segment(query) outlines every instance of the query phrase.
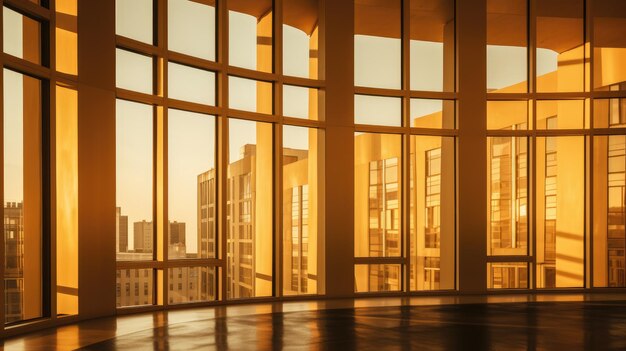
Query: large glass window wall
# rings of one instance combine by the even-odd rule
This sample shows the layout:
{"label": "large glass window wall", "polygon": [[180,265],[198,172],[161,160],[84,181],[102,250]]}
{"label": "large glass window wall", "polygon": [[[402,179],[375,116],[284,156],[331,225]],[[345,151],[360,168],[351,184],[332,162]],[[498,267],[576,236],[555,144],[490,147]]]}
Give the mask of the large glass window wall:
{"label": "large glass window wall", "polygon": [[[614,0],[486,0],[486,23],[473,24],[486,31],[484,58],[463,58],[457,50],[461,41],[459,3],[452,0],[353,1],[354,23],[349,23],[354,59],[347,67],[354,77],[349,104],[355,109],[352,123],[337,125],[326,121],[325,91],[325,34],[324,1],[160,0],[116,0],[110,16],[115,16],[115,45],[108,56],[115,66],[109,77],[115,86],[114,148],[116,188],[102,191],[116,194],[109,220],[115,219],[115,306],[120,308],[212,303],[231,300],[325,294],[328,286],[324,272],[326,182],[344,178],[324,168],[325,155],[343,150],[325,150],[326,130],[350,129],[354,205],[345,216],[354,230],[332,232],[352,239],[342,251],[354,277],[353,292],[403,294],[464,290],[461,256],[470,250],[457,244],[472,231],[458,218],[465,209],[456,204],[469,190],[460,187],[459,146],[469,125],[483,118],[481,156],[481,192],[480,247],[486,251],[469,261],[479,264],[483,291],[508,290],[626,288],[625,170],[626,146],[625,4]],[[78,176],[93,177],[97,167],[79,158],[78,102],[83,88],[78,83],[78,5],[76,0],[7,0],[2,7],[1,110],[3,250],[4,302],[0,321],[10,328],[16,325],[80,314],[78,297],[94,286],[79,286],[79,247]],[[485,63],[485,114],[457,116],[467,92],[459,82],[458,64],[465,59]]]}
{"label": "large glass window wall", "polygon": [[[317,245],[324,233],[321,224],[324,179],[321,175],[324,134],[323,103],[319,93],[322,83],[318,78],[319,2],[286,0],[278,4],[268,1],[253,2],[230,0],[225,2],[174,0],[164,2],[117,0],[117,154],[117,184],[116,247],[118,276],[117,307],[193,303],[275,296],[318,294],[318,267],[323,257]],[[125,290],[123,284],[139,284],[139,289]],[[132,277],[139,271],[136,283]]]}
{"label": "large glass window wall", "polygon": [[[621,139],[625,131],[620,116],[622,82],[626,79],[614,58],[623,46],[623,40],[616,37],[618,31],[608,31],[607,23],[620,24],[626,14],[622,5],[611,1],[593,1],[593,10],[582,1],[520,1],[513,3],[490,0],[487,4],[487,46],[488,78],[487,127],[487,229],[487,284],[489,289],[552,289],[598,287],[623,287],[624,233],[620,214],[624,208],[620,185]],[[520,35],[503,36],[510,32]]]}

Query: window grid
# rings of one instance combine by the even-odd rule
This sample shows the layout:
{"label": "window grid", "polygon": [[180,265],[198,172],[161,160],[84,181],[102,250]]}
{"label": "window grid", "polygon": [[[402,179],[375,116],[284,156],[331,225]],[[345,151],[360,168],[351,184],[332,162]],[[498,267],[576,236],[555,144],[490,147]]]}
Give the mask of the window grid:
{"label": "window grid", "polygon": [[[448,62],[444,63],[448,70],[447,74],[452,76],[452,80],[443,82],[450,86],[439,91],[415,90],[411,89],[411,25],[419,24],[411,21],[411,0],[402,0],[401,5],[401,82],[400,89],[381,88],[358,86],[355,79],[354,95],[392,98],[401,98],[401,126],[359,124],[355,122],[355,133],[381,133],[402,135],[401,157],[398,162],[402,170],[397,185],[402,201],[398,205],[400,211],[398,215],[401,219],[398,229],[399,258],[381,257],[374,255],[367,257],[358,257],[356,266],[369,264],[371,274],[378,274],[383,271],[401,269],[393,275],[398,276],[397,287],[386,289],[382,285],[368,293],[399,291],[409,293],[420,293],[413,287],[412,278],[415,274],[412,259],[415,254],[411,248],[411,214],[414,206],[411,202],[411,194],[414,190],[412,170],[415,166],[414,160],[416,156],[411,149],[411,137],[420,136],[438,136],[443,140],[450,136],[455,146],[458,133],[456,115],[456,105],[458,97],[456,90],[456,64]],[[436,100],[442,101],[442,115],[440,125],[427,126],[420,124],[412,124],[411,99]],[[424,290],[439,290],[439,257],[424,257]],[[426,176],[431,187],[418,191],[433,191],[438,176],[434,174]],[[426,196],[427,201],[432,201],[437,195],[433,192]],[[400,266],[386,265],[382,263],[391,263],[401,262]],[[433,214],[437,211],[437,205],[429,208]],[[453,24],[456,29],[456,13],[453,13]],[[451,49],[456,53],[456,38]],[[419,168],[429,168],[427,164],[419,164]],[[456,8],[456,1],[450,1],[452,8]],[[413,225],[430,225],[430,223],[414,223]],[[429,232],[435,233],[437,229],[429,228]],[[456,158],[456,152],[451,156]],[[454,240],[456,248],[456,236]],[[380,277],[390,276],[386,274]]]}
{"label": "window grid", "polygon": [[[216,60],[212,61],[169,50],[167,42],[168,0],[154,0],[155,15],[153,21],[155,36],[153,45],[117,35],[116,40],[117,48],[151,56],[154,62],[154,94],[145,94],[118,88],[117,98],[151,105],[155,107],[155,134],[167,136],[168,126],[168,108],[212,115],[216,116],[216,161],[216,182],[212,187],[218,191],[213,195],[218,200],[217,208],[211,205],[209,210],[225,213],[227,208],[230,214],[233,206],[226,203],[230,197],[225,194],[227,187],[226,164],[219,161],[227,159],[228,131],[229,118],[271,123],[273,127],[274,151],[274,188],[282,189],[282,149],[282,125],[290,125],[314,128],[322,131],[326,128],[322,115],[315,119],[304,119],[282,116],[283,101],[282,90],[283,85],[307,88],[319,91],[324,89],[324,80],[282,75],[282,38],[283,26],[282,9],[284,0],[274,0],[272,26],[274,42],[272,48],[272,73],[232,66],[228,64],[228,0],[215,1],[216,35]],[[167,244],[153,253],[152,261],[132,262],[117,261],[118,270],[133,267],[157,268],[158,276],[162,276],[162,282],[155,278],[155,303],[165,305],[170,302],[168,289],[160,287],[168,287],[169,275],[159,273],[177,267],[207,267],[216,274],[216,301],[226,299],[232,287],[227,284],[227,271],[235,268],[226,257],[231,250],[226,241],[227,215],[216,215],[217,240],[212,244],[218,255],[213,259],[197,259],[182,261],[168,259]],[[215,106],[169,98],[168,88],[168,67],[172,63],[215,73],[216,95]],[[228,95],[229,77],[243,78],[268,83],[274,94],[270,103],[273,108],[273,113],[252,112],[228,108]],[[161,223],[167,223],[167,185],[157,188],[157,184],[167,184],[167,145],[154,142],[155,159],[163,158],[162,165],[156,164],[154,177],[155,189],[155,204],[158,197],[163,199],[163,209],[154,208],[154,218]],[[277,252],[275,272],[282,272],[282,240],[276,240]],[[275,275],[274,280],[273,296],[282,296],[282,279]],[[159,232],[157,223],[153,234],[154,242],[166,242],[168,234]],[[274,191],[274,204],[282,204],[283,192]],[[282,233],[282,221],[275,221],[275,232]],[[281,206],[274,205],[276,214],[280,215]],[[160,174],[156,171],[160,166],[165,174]],[[252,205],[243,203],[244,210]],[[251,215],[241,212],[244,217]],[[249,275],[248,280],[255,279]]]}
{"label": "window grid", "polygon": [[[593,0],[584,0],[583,42],[587,43],[584,52],[585,61],[584,68],[581,72],[583,81],[581,91],[567,92],[549,92],[544,88],[538,88],[537,57],[533,48],[537,48],[537,8],[539,0],[527,0],[528,11],[527,26],[529,35],[528,40],[527,75],[528,91],[524,93],[487,92],[488,101],[524,101],[529,104],[528,119],[530,123],[529,128],[487,129],[487,135],[494,137],[528,138],[528,166],[529,166],[527,211],[529,215],[527,235],[530,255],[487,256],[487,262],[530,262],[527,288],[532,290],[542,288],[559,289],[556,283],[557,269],[554,264],[556,257],[556,215],[557,208],[556,169],[559,158],[555,147],[551,147],[560,137],[573,136],[584,137],[585,148],[584,175],[588,185],[596,182],[592,165],[601,161],[594,158],[598,155],[588,150],[594,150],[597,136],[620,136],[626,134],[626,130],[623,126],[621,99],[624,95],[623,83],[607,87],[591,88],[594,81],[597,70],[590,68],[601,63],[596,63],[596,57],[592,5]],[[552,100],[570,101],[575,100],[582,101],[583,122],[576,128],[558,127],[556,118],[545,118],[546,126],[541,126],[537,108],[538,102]],[[591,234],[594,218],[594,207],[593,203],[596,187],[585,186],[584,200],[585,214],[584,229],[583,241],[585,248],[583,256],[582,287],[588,288],[597,286],[594,279],[594,260],[590,259],[589,254],[594,252],[594,240]],[[596,125],[602,116],[594,117],[597,111],[593,106],[596,102],[608,100],[609,110],[607,120]],[[540,140],[547,145],[542,156],[546,160],[544,165],[537,164],[540,150],[538,144]],[[540,208],[544,209],[545,223],[538,223],[536,213]],[[544,181],[540,183],[535,169],[545,167]],[[540,246],[537,240],[538,226],[542,227],[545,235]],[[540,247],[544,248],[543,255],[546,261],[540,265],[537,261]],[[536,195],[540,187],[546,195],[541,198]],[[608,267],[617,258],[609,258]],[[519,281],[515,288],[523,286]],[[501,288],[508,288],[502,284]]]}
{"label": "window grid", "polygon": [[[49,184],[56,169],[56,158],[48,156],[45,151],[55,144],[57,135],[50,134],[57,122],[57,91],[59,86],[67,87],[67,91],[79,89],[76,72],[67,69],[67,59],[72,59],[72,48],[65,46],[68,55],[61,58],[56,53],[62,50],[62,44],[55,32],[58,27],[56,18],[57,8],[57,1],[42,0],[37,3],[25,0],[4,1],[0,9],[2,17],[7,10],[21,18],[24,52],[19,53],[8,50],[3,41],[3,53],[0,59],[0,70],[3,76],[0,80],[4,82],[4,72],[13,72],[32,82],[38,82],[38,120],[40,131],[41,160],[37,163],[40,170],[39,178],[42,184],[38,198],[41,203],[40,214],[38,220],[40,224],[39,239],[41,243],[39,257],[30,259],[23,257],[0,267],[0,275],[5,276],[15,266],[26,260],[42,263],[39,272],[41,284],[38,291],[33,292],[39,296],[38,307],[24,305],[33,303],[32,298],[30,303],[23,297],[27,288],[34,288],[29,284],[24,284],[24,279],[19,278],[0,285],[0,293],[9,305],[0,309],[0,324],[5,331],[7,327],[27,323],[36,323],[40,320],[55,322],[61,313],[66,314],[57,304],[57,298],[60,293],[55,280],[58,266],[46,264],[46,260],[57,261],[57,251],[51,249],[51,243],[58,241],[56,228],[50,224],[56,208],[56,197]],[[17,243],[15,254],[25,256],[24,244],[25,239],[20,235],[20,230],[7,230],[7,226],[18,225],[5,223],[3,232],[6,239],[0,240],[0,250],[5,253],[9,246]],[[0,210],[2,217],[13,216],[16,208],[6,207],[4,203]],[[8,30],[3,36],[15,33],[13,28],[4,27],[4,22],[1,31]],[[4,137],[0,134],[0,153],[4,152]],[[0,125],[4,124],[5,117],[3,107],[0,111]],[[0,198],[4,201],[5,188],[0,184]],[[39,309],[36,319],[33,312],[26,311],[29,306],[31,310]],[[36,33],[31,32],[36,25]],[[59,260],[66,259],[60,256]],[[32,106],[37,105],[31,101]],[[65,232],[58,235],[64,236]]]}

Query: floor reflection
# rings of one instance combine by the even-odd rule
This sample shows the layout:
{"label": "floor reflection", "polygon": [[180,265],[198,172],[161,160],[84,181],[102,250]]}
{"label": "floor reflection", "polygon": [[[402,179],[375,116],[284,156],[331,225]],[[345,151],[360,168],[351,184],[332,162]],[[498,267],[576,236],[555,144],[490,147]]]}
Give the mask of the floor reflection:
{"label": "floor reflection", "polygon": [[217,312],[214,318],[182,322],[124,335],[88,346],[84,350],[178,350],[221,349],[244,350],[251,349],[336,350],[457,350],[461,349],[476,350],[502,349],[511,350],[528,350],[626,349],[626,302],[608,301],[604,302],[563,302],[441,305],[435,306],[403,306],[352,308],[283,312],[274,308],[272,313],[228,316]]}

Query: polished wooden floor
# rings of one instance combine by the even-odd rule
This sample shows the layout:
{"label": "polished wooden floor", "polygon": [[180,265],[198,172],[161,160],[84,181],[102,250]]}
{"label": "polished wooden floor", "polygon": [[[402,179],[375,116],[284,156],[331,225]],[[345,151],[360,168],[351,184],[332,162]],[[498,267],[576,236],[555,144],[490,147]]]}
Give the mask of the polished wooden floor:
{"label": "polished wooden floor", "polygon": [[626,350],[626,295],[613,294],[591,295],[574,294],[570,295],[540,295],[390,298],[271,303],[210,308],[198,308],[139,314],[99,319],[42,331],[4,340],[4,350],[206,350],[215,349],[248,350],[462,350]]}

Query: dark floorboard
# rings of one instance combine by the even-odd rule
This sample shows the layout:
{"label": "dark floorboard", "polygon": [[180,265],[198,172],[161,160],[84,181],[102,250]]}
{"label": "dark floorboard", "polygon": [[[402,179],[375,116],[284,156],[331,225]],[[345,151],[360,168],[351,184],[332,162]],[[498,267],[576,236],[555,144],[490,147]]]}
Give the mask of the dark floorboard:
{"label": "dark floorboard", "polygon": [[557,350],[561,351],[578,350],[626,350],[626,302],[544,302],[540,303],[471,304],[425,306],[381,307],[278,313],[216,318],[177,324],[119,337],[89,346],[83,350],[204,350],[208,349],[257,350],[283,349],[288,350]]}

